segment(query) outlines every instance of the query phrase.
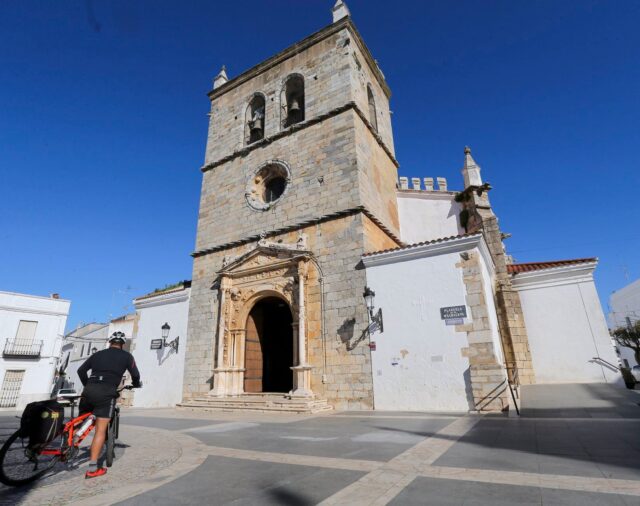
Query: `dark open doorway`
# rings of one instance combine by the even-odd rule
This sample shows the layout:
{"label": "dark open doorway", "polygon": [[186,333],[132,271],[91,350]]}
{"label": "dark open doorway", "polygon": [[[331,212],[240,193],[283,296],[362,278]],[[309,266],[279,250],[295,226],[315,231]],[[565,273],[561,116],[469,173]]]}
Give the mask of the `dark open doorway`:
{"label": "dark open doorway", "polygon": [[288,305],[285,301],[275,297],[271,297],[260,300],[253,308],[247,320],[245,346],[245,361],[244,392],[290,392],[293,385],[293,344],[292,315]]}

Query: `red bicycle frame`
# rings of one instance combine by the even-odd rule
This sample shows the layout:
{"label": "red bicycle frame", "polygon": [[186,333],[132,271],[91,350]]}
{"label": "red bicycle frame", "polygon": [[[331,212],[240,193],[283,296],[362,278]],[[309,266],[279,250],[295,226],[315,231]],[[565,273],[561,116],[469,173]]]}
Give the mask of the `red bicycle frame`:
{"label": "red bicycle frame", "polygon": [[[95,421],[91,424],[85,432],[74,442],[75,429],[87,418],[93,414],[89,412],[72,419],[66,423],[63,429],[62,434],[63,438],[66,439],[67,444],[66,448],[70,448],[74,446],[79,446],[80,444],[88,435],[95,426]],[[45,448],[39,452],[42,455],[61,455],[63,458],[66,452],[61,448]]]}

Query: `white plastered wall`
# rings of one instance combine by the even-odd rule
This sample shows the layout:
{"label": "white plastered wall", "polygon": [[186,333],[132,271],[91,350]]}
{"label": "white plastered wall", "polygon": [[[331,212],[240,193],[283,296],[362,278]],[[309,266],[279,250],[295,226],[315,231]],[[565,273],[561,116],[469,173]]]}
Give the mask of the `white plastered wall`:
{"label": "white plastered wall", "polygon": [[[440,316],[440,307],[466,305],[466,289],[459,266],[461,249],[454,252],[424,256],[369,266],[365,257],[367,284],[376,292],[375,305],[383,309],[384,333],[373,333],[370,340],[376,342],[376,350],[371,352],[374,390],[374,404],[376,410],[404,410],[465,412],[473,408],[469,379],[469,360],[462,355],[462,349],[468,346],[467,333],[456,331],[455,325],[447,326]],[[485,283],[485,298],[493,303],[491,284]],[[472,323],[469,307],[464,323]],[[466,251],[477,251],[479,249],[466,247]]]}
{"label": "white plastered wall", "polygon": [[398,191],[397,196],[401,238],[408,245],[440,238],[454,236],[466,233],[459,223],[459,214],[462,209],[461,204],[454,201],[454,194],[450,192],[426,191]]}
{"label": "white plastered wall", "polygon": [[596,356],[617,367],[617,361],[592,276],[596,263],[589,263],[516,274],[513,280],[513,286],[519,292],[528,336],[533,365],[537,383],[621,383],[621,375],[602,361],[594,360]]}
{"label": "white plastered wall", "polygon": [[0,389],[7,370],[24,372],[16,409],[21,410],[26,404],[30,402],[49,398],[53,387],[53,382],[64,333],[65,326],[70,307],[70,301],[59,299],[6,292],[0,292],[0,346],[4,348],[6,341],[15,339],[20,320],[37,322],[34,338],[34,342],[43,341],[40,356],[36,358],[0,358]]}
{"label": "white plastered wall", "polygon": [[[174,406],[182,400],[182,393],[184,370],[184,361],[187,339],[187,325],[190,288],[176,292],[134,301],[139,320],[136,334],[134,338],[135,346],[133,353],[144,385],[142,389],[134,390],[133,407],[161,407]],[[156,350],[151,350],[151,339],[161,339],[161,327],[166,322],[171,326],[168,343],[179,336],[178,353],[168,347]]]}

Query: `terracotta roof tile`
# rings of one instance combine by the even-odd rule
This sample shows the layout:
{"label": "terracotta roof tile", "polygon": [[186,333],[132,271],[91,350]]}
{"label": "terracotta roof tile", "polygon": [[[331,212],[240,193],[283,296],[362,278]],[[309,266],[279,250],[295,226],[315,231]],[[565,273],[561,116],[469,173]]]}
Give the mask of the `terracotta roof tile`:
{"label": "terracotta roof tile", "polygon": [[470,237],[480,235],[478,232],[473,234],[465,234],[434,239],[435,240],[426,241],[407,245],[400,247],[387,249],[363,254],[362,256],[366,257],[394,251],[406,250],[421,246],[449,241],[466,237]]}
{"label": "terracotta roof tile", "polygon": [[507,265],[507,269],[510,274],[514,274],[558,267],[593,262],[597,261],[597,258],[582,258],[578,259],[571,259],[540,262],[522,263]]}

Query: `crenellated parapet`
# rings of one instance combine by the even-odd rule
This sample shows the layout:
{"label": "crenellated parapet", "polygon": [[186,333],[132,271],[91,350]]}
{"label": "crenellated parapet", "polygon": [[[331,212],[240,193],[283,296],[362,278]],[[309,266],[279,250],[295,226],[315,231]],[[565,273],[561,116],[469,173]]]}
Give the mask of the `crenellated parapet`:
{"label": "crenellated parapet", "polygon": [[[403,191],[410,190],[414,191],[439,192],[449,192],[447,179],[443,177],[436,177],[434,182],[434,177],[417,178],[419,177],[399,177],[398,189]],[[411,183],[411,188],[409,185],[409,180]]]}

